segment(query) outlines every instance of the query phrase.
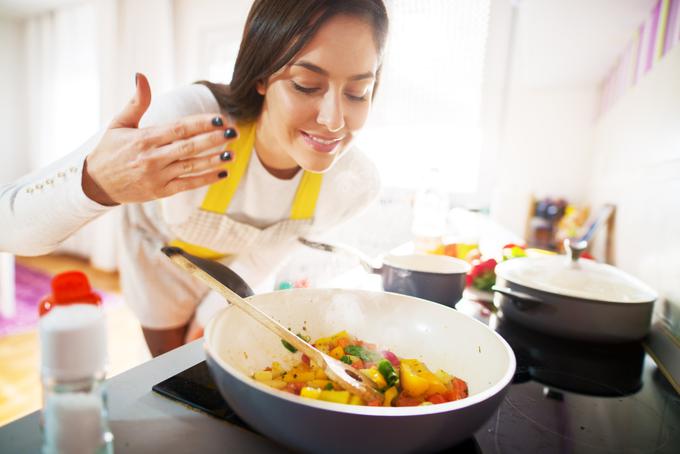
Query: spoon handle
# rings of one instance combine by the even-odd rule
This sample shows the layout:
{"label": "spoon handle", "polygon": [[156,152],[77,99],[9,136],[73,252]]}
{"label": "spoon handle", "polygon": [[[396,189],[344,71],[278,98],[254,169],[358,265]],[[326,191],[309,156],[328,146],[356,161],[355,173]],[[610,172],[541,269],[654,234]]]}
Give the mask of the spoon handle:
{"label": "spoon handle", "polygon": [[161,250],[174,262],[208,285],[211,288],[219,293],[228,301],[251,316],[265,327],[302,352],[319,364],[325,364],[322,354],[315,348],[288,330],[279,323],[246,301],[233,291],[222,283],[216,276],[216,271],[211,267],[206,267],[202,260],[195,257],[176,247],[165,247]]}

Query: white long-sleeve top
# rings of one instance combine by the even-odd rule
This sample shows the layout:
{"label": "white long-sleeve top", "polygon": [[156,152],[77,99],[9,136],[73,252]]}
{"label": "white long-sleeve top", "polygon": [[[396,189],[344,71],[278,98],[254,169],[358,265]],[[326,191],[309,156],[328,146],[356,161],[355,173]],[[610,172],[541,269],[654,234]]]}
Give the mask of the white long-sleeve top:
{"label": "white long-sleeve top", "polygon": [[93,149],[101,137],[101,133],[92,137],[83,144],[78,149],[49,165],[26,175],[13,182],[0,186],[0,251],[27,256],[42,255],[51,252],[62,242],[87,223],[112,208],[95,202],[86,196],[82,188],[82,171],[85,158]]}

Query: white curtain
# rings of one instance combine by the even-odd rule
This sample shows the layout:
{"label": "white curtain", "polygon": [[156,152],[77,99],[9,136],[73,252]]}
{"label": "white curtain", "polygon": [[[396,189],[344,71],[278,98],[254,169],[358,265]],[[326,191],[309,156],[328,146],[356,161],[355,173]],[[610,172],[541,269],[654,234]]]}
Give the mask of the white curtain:
{"label": "white curtain", "polygon": [[[68,6],[28,19],[25,26],[26,83],[28,104],[27,115],[34,127],[26,130],[29,159],[32,169],[39,168],[67,154],[108,123],[134,93],[134,72],[143,72],[149,77],[154,95],[162,93],[174,85],[173,60],[173,17],[172,0],[147,0],[141,3],[130,0],[97,0]],[[116,270],[115,218],[117,214],[115,210],[91,222],[63,244],[59,250],[88,257],[94,266],[106,270]]]}

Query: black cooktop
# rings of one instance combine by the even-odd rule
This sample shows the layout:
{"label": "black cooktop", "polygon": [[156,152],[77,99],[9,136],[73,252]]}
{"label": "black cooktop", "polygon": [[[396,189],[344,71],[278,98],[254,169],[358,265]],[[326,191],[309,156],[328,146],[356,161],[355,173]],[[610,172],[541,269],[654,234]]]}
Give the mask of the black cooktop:
{"label": "black cooktop", "polygon": [[[518,453],[680,453],[680,396],[659,371],[641,343],[610,345],[575,342],[544,335],[500,319],[477,303],[466,302],[466,312],[487,323],[506,339],[513,349],[517,359],[517,369],[506,398],[498,410],[474,436],[444,452],[449,453],[481,453],[485,454]],[[203,362],[153,387],[155,391],[229,422],[248,428],[231,410],[221,396],[210,376],[207,365]]]}

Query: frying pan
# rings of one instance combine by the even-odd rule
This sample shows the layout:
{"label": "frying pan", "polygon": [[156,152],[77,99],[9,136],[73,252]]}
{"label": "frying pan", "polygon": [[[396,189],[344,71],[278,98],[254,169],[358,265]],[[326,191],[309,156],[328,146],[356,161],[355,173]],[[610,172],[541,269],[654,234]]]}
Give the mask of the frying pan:
{"label": "frying pan", "polygon": [[[449,403],[414,407],[377,407],[346,405],[303,398],[267,386],[252,379],[251,374],[278,361],[286,368],[300,362],[300,353],[292,354],[281,345],[280,339],[235,306],[226,307],[212,319],[206,328],[204,345],[209,369],[223,397],[238,415],[258,432],[298,451],[334,453],[389,453],[432,452],[447,448],[469,437],[490,418],[502,402],[515,370],[515,357],[510,347],[500,336],[483,324],[461,313],[430,301],[394,293],[336,289],[292,289],[247,297],[248,301],[295,332],[303,332],[315,339],[344,329],[362,339],[393,351],[401,357],[421,359],[433,370],[441,368],[468,382],[470,397]],[[250,289],[236,274],[217,263],[211,263],[206,271],[222,283],[247,295]]]}

